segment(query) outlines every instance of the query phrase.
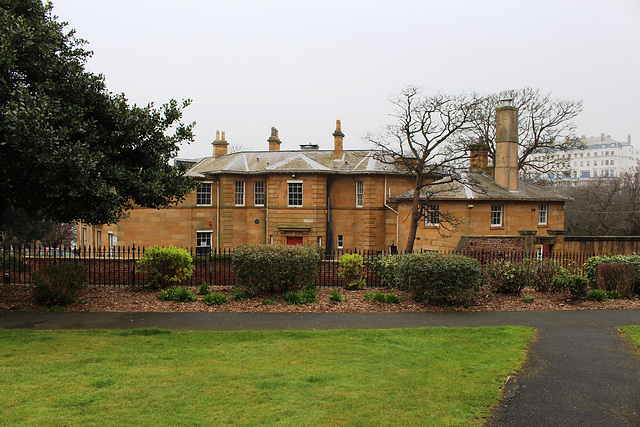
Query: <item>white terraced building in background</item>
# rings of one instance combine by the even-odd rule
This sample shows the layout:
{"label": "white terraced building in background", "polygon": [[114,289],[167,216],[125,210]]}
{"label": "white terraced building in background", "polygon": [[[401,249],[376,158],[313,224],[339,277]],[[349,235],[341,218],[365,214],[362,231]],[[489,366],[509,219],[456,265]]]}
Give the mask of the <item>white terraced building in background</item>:
{"label": "white terraced building in background", "polygon": [[624,173],[637,173],[640,162],[640,151],[631,145],[631,135],[628,135],[626,142],[620,142],[603,133],[598,137],[587,137],[583,135],[581,139],[583,144],[581,148],[565,152],[559,151],[541,154],[536,154],[534,158],[542,160],[544,157],[551,156],[556,159],[565,159],[564,167],[559,167],[558,173],[539,177],[561,180],[564,184],[576,185],[594,178],[609,177],[617,177]]}

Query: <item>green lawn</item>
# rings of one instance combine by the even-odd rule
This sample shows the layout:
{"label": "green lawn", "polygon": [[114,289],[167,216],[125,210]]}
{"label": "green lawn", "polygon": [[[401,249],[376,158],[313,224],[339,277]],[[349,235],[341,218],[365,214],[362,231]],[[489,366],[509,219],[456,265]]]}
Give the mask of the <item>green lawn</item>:
{"label": "green lawn", "polygon": [[112,425],[328,425],[479,425],[498,400],[505,377],[521,365],[535,330],[522,327],[495,327],[491,328],[435,328],[380,330],[231,332],[175,332],[153,329],[126,331],[46,331],[0,330],[0,418],[2,425],[72,425],[89,424]]}
{"label": "green lawn", "polygon": [[631,325],[627,326],[623,326],[618,329],[622,330],[631,342],[633,342],[639,349],[640,347],[640,325]]}

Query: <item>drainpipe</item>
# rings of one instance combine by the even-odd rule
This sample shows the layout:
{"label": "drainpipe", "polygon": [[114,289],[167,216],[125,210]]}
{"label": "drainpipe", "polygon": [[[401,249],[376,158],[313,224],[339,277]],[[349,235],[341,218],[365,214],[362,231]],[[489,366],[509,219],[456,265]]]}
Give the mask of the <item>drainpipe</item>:
{"label": "drainpipe", "polygon": [[217,204],[216,213],[216,247],[218,254],[220,251],[220,223],[221,225],[220,216],[220,177],[218,176],[216,181],[217,183],[217,199],[216,206]]}
{"label": "drainpipe", "polygon": [[398,245],[399,222],[398,212],[392,208],[388,205],[387,204],[387,175],[385,175],[384,179],[383,198],[384,202],[384,206],[396,214],[396,225],[395,244]]}
{"label": "drainpipe", "polygon": [[269,210],[268,197],[269,181],[269,177],[267,174],[266,178],[265,187],[265,221],[264,219],[265,225],[265,244],[269,244]]}

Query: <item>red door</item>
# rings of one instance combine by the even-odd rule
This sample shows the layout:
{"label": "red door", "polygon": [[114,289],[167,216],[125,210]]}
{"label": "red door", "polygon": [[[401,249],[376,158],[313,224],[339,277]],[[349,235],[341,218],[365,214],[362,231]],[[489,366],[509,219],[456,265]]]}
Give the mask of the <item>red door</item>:
{"label": "red door", "polygon": [[286,244],[289,245],[299,245],[303,244],[303,237],[301,236],[290,236],[286,237]]}

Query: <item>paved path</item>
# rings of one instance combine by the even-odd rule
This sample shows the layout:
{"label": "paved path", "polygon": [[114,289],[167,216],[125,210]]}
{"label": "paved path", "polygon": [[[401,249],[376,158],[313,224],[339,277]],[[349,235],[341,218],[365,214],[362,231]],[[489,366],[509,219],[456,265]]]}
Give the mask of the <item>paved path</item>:
{"label": "paved path", "polygon": [[267,330],[271,329],[292,330],[361,328],[406,328],[436,326],[450,327],[516,325],[538,327],[538,338],[531,346],[527,361],[519,374],[507,384],[503,401],[490,417],[488,424],[494,426],[640,426],[640,358],[637,351],[615,328],[621,325],[640,324],[640,310],[591,310],[580,311],[461,313],[274,314],[256,313],[75,313],[53,312],[0,312],[0,328],[59,329],[99,329],[155,327],[179,330]]}

